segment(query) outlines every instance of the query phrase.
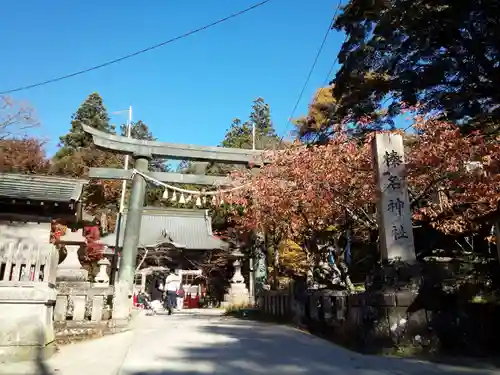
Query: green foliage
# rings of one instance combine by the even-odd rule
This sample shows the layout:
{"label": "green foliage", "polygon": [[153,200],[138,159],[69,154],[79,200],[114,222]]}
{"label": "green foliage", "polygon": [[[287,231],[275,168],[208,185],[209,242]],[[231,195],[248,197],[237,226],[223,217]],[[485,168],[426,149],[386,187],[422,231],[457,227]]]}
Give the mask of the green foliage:
{"label": "green foliage", "polygon": [[[257,98],[252,105],[252,110],[247,121],[243,122],[239,118],[235,118],[220,144],[221,147],[248,149],[252,149],[253,138],[252,133],[252,125],[255,125],[255,148],[260,150],[277,148],[281,144],[280,139],[277,135],[272,122],[270,114],[270,108],[263,98]],[[180,173],[193,174],[226,175],[233,170],[242,167],[239,165],[216,163],[202,163],[185,160],[180,163],[178,170]]]}
{"label": "green foliage", "polygon": [[[148,206],[163,206],[167,205],[170,206],[167,201],[162,201],[162,197],[164,189],[160,187],[150,184],[149,183],[146,190],[145,205]],[[157,139],[152,133],[147,125],[141,120],[131,123],[131,138],[136,139],[150,141],[156,141]],[[163,159],[159,158],[153,158],[149,164],[149,171],[158,172],[168,172],[170,169]],[[127,136],[127,131],[126,124],[122,124],[120,127],[120,132],[122,136]],[[129,159],[129,167],[133,169],[133,160]]]}
{"label": "green foliage", "polygon": [[[102,99],[98,93],[91,93],[72,116],[71,121],[71,127],[68,133],[60,137],[59,149],[52,161],[51,172],[55,174],[80,178],[88,178],[88,169],[94,167],[103,167],[118,168],[123,165],[123,158],[119,155],[97,149],[93,144],[92,137],[83,131],[83,124],[105,132],[115,134],[115,127],[109,123],[109,117]],[[113,210],[117,207],[120,194],[121,181],[92,180],[85,188],[84,195],[87,210],[96,214],[109,209]]]}
{"label": "green foliage", "polygon": [[[252,149],[252,125],[255,126],[255,149],[267,149],[279,147],[280,143],[280,139],[277,135],[272,122],[270,112],[270,108],[263,98],[257,98],[252,105],[252,110],[247,121],[243,122],[239,119],[234,119],[230,127],[226,132],[220,146],[233,148]],[[226,205],[222,205],[211,209],[213,229],[222,233],[226,233],[228,229],[232,227],[231,214],[235,208]],[[220,163],[209,163],[206,173],[210,175],[226,175],[232,171],[246,166]],[[196,163],[193,163],[189,166],[192,171],[196,169]]]}
{"label": "green foliage", "polygon": [[239,118],[234,119],[230,127],[227,131],[221,145],[222,147],[226,147],[248,149],[252,149],[252,126],[255,126],[255,145],[256,149],[262,149],[271,148],[279,143],[279,139],[275,131],[270,114],[270,108],[263,98],[257,98],[253,103],[251,112],[248,120],[242,123]]}
{"label": "green foliage", "polygon": [[337,118],[337,104],[333,96],[332,86],[318,88],[309,106],[307,115],[294,119],[295,130],[295,134],[302,142],[310,144],[325,144],[334,132],[334,125],[340,123],[341,119]]}
{"label": "green foliage", "polygon": [[82,125],[87,125],[101,131],[114,134],[115,130],[114,126],[109,123],[109,117],[100,95],[96,92],[89,95],[81,105],[72,117],[71,128],[68,133],[60,137],[59,144],[60,148],[54,159],[60,159],[69,154],[76,151],[81,148],[85,148],[92,145],[92,137],[83,131]]}
{"label": "green foliage", "polygon": [[[345,31],[347,37],[338,56],[342,65],[334,81],[334,96],[339,104],[338,113],[343,119],[361,120],[365,116],[371,116],[379,120],[374,125],[375,130],[387,123],[393,125],[392,118],[401,112],[401,101],[412,106],[420,102],[422,112],[438,111],[446,115],[451,120],[493,130],[497,129],[500,112],[500,92],[498,84],[500,75],[498,64],[500,49],[500,18],[496,16],[500,10],[500,2],[492,0],[478,1],[473,0],[455,1],[392,0],[379,1],[350,0],[336,20],[334,28]],[[379,112],[383,103],[390,104],[388,111]]]}
{"label": "green foliage", "polygon": [[242,123],[239,118],[235,118],[230,127],[227,131],[225,135],[224,139],[221,143],[221,147],[244,148],[252,148],[252,125],[249,121]]}
{"label": "green foliage", "polygon": [[[252,149],[253,138],[252,133],[252,127],[255,126],[255,148],[260,150],[265,149],[271,149],[279,147],[280,143],[280,139],[277,135],[272,122],[270,112],[270,108],[263,98],[257,98],[253,103],[251,112],[247,121],[243,122],[238,118],[234,119],[229,129],[227,130],[224,138],[220,145],[224,147],[247,149]],[[208,168],[207,174],[216,175],[225,175],[242,166],[227,164],[215,163],[211,163]]]}
{"label": "green foliage", "polygon": [[[132,123],[131,130],[131,138],[141,140],[152,141],[156,141],[158,138],[154,137],[148,126],[143,121],[139,120]],[[156,172],[165,172],[169,171],[168,165],[166,165],[164,160],[160,158],[154,158],[150,162],[149,170]],[[120,131],[122,136],[126,136],[127,134],[126,124],[122,124],[120,127]],[[130,165],[133,165],[133,161],[130,159]]]}

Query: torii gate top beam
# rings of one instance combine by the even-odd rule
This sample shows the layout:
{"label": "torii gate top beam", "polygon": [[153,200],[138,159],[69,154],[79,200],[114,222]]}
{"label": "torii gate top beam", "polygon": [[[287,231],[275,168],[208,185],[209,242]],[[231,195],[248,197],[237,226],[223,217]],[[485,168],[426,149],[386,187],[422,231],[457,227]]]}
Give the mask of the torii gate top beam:
{"label": "torii gate top beam", "polygon": [[262,155],[262,151],[219,147],[178,144],[164,142],[140,140],[105,133],[88,126],[84,125],[83,130],[93,136],[94,144],[99,148],[123,154],[136,155],[151,157],[162,157],[175,160],[214,161],[235,164],[248,164],[261,165],[267,162]]}

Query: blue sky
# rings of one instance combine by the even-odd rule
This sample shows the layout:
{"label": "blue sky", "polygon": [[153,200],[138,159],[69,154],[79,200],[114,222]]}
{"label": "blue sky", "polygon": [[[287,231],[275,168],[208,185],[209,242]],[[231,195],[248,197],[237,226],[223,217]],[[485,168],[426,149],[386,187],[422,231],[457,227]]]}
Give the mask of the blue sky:
{"label": "blue sky", "polygon": [[[156,50],[106,68],[60,82],[12,94],[13,98],[29,102],[36,110],[42,126],[36,133],[48,139],[48,154],[55,152],[58,137],[69,130],[71,116],[86,96],[95,91],[100,93],[109,112],[125,109],[132,104],[135,120],[144,120],[159,140],[173,142],[216,146],[222,139],[233,118],[247,118],[252,100],[260,96],[270,104],[274,123],[279,134],[290,133],[291,127],[287,121],[337,4],[331,0],[274,0],[269,3],[242,16]],[[253,4],[257,0],[167,1],[128,2],[114,0],[77,2],[55,0],[48,2],[9,1],[2,5],[0,76],[0,91],[49,79],[93,66],[163,41],[216,20]],[[305,113],[315,90],[323,84],[344,37],[340,32],[332,31],[296,114]],[[124,123],[126,115],[111,116],[114,124]]]}

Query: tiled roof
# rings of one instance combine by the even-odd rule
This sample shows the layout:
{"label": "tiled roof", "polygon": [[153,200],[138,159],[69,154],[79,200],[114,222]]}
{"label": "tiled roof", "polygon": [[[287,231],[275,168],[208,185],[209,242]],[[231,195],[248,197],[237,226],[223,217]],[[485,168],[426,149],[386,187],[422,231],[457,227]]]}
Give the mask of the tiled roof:
{"label": "tiled roof", "polygon": [[7,173],[0,173],[0,198],[4,198],[28,200],[35,200],[49,202],[66,202],[79,201],[81,197],[84,185],[89,181],[79,179],[75,179],[38,175],[19,174]]}
{"label": "tiled roof", "polygon": [[[227,248],[228,244],[214,236],[212,232],[211,218],[207,210],[162,208],[145,208],[143,214],[140,233],[139,247],[153,247],[163,243],[168,243],[176,247],[193,250],[203,250],[222,249]],[[101,243],[110,246],[115,246],[116,242],[116,234],[112,234],[102,238]],[[123,222],[119,245],[122,246],[123,242],[124,229],[126,225],[127,213],[125,212],[123,216]]]}

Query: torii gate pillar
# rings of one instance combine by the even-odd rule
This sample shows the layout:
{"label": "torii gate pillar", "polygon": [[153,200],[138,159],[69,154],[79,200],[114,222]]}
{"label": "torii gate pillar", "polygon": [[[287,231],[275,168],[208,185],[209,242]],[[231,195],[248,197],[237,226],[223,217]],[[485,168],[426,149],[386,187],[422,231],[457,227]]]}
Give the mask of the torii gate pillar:
{"label": "torii gate pillar", "polygon": [[[134,166],[137,171],[147,173],[149,161],[152,157],[157,157],[178,160],[213,161],[234,164],[260,166],[268,162],[264,157],[261,151],[205,146],[186,145],[163,142],[139,140],[105,133],[85,125],[82,130],[92,135],[95,147],[119,154],[133,155],[135,162]],[[131,312],[137,251],[138,246],[146,187],[146,182],[141,175],[135,174],[133,180],[122,249],[119,274],[114,286],[113,320],[119,325],[128,321]],[[227,179],[222,177],[198,175],[184,175],[176,173],[158,172],[152,174],[160,181],[165,181],[179,183],[190,183],[206,185],[211,185],[216,182],[227,183]],[[131,171],[103,168],[92,168],[90,172],[91,178],[112,179],[129,179]]]}
{"label": "torii gate pillar", "polygon": [[[143,209],[146,190],[146,181],[141,175],[135,174],[133,178],[130,198],[129,202],[122,249],[121,253],[118,279],[115,283],[114,288],[115,288],[112,318],[115,322],[126,321],[129,319],[133,303],[132,302],[136,263]],[[149,164],[149,157],[143,156],[134,156],[134,168],[141,172],[147,172]]]}

